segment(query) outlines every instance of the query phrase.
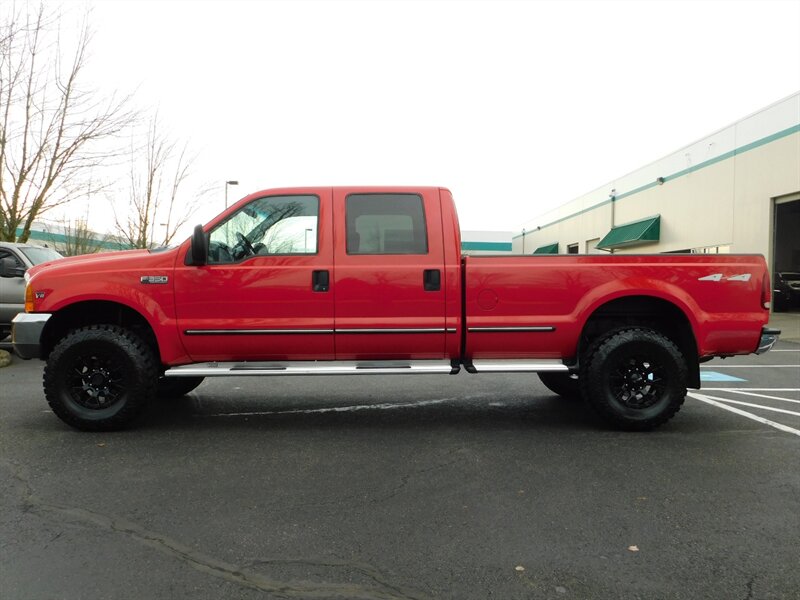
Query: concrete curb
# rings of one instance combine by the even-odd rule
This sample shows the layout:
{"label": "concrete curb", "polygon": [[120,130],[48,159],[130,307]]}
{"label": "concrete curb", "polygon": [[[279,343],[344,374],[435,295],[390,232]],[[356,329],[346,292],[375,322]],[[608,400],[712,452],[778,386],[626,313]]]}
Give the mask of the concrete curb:
{"label": "concrete curb", "polygon": [[780,339],[782,341],[800,342],[800,312],[787,312],[783,313],[773,313],[770,318],[769,326],[778,329],[782,331]]}
{"label": "concrete curb", "polygon": [[11,356],[9,352],[4,350],[0,350],[0,368],[8,366],[11,364]]}

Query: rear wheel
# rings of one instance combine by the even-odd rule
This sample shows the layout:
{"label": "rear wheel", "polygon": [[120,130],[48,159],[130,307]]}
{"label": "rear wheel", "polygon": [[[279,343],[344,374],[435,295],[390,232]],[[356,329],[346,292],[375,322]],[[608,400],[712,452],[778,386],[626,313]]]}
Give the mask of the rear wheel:
{"label": "rear wheel", "polygon": [[614,332],[592,345],[584,361],[580,378],[583,396],[596,413],[605,421],[615,427],[628,430],[650,430],[666,422],[680,410],[686,396],[687,367],[683,356],[675,344],[665,336],[654,330],[642,328],[632,328]]}
{"label": "rear wheel", "polygon": [[580,399],[580,386],[577,374],[567,373],[540,372],[538,375],[543,384],[550,390],[561,397],[569,399]]}
{"label": "rear wheel", "polygon": [[157,377],[156,361],[152,349],[137,335],[121,327],[110,325],[93,325],[74,330],[65,336],[50,353],[44,372],[44,390],[47,401],[56,415],[68,424],[78,429],[94,431],[105,431],[126,428],[140,414],[154,394]]}

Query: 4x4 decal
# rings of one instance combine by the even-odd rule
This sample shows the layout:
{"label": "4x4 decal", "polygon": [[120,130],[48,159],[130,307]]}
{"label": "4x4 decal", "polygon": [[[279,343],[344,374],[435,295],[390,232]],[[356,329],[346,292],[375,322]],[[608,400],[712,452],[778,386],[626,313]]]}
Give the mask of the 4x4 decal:
{"label": "4x4 decal", "polygon": [[724,278],[726,281],[749,281],[751,278],[751,274],[749,273],[742,274],[726,277],[721,273],[716,273],[707,276],[698,278],[699,281],[720,281]]}

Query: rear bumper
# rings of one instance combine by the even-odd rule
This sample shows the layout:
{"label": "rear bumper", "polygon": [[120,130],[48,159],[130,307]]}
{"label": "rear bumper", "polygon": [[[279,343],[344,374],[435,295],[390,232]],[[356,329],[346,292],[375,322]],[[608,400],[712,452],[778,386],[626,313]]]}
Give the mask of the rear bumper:
{"label": "rear bumper", "polygon": [[12,342],[15,353],[23,359],[29,359],[40,358],[40,345],[41,335],[47,322],[52,315],[48,313],[19,313],[12,321]]}
{"label": "rear bumper", "polygon": [[765,326],[762,329],[762,333],[758,347],[755,352],[757,354],[763,354],[770,350],[778,340],[781,331],[776,329],[770,329]]}

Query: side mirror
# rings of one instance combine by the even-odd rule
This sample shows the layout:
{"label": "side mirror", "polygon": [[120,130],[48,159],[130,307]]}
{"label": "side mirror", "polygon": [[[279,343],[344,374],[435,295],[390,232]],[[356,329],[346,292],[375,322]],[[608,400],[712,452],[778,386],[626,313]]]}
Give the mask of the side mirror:
{"label": "side mirror", "polygon": [[0,277],[7,278],[19,278],[24,277],[25,269],[19,267],[17,261],[11,257],[5,257],[0,260]]}
{"label": "side mirror", "polygon": [[203,266],[207,264],[208,252],[208,239],[203,229],[202,225],[197,225],[194,229],[191,240],[191,247],[186,259],[186,264],[193,266]]}

